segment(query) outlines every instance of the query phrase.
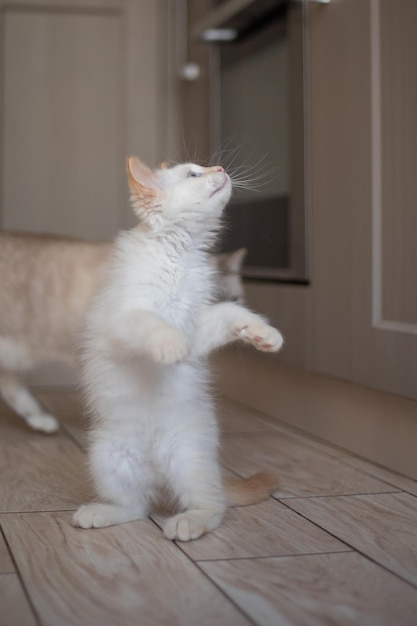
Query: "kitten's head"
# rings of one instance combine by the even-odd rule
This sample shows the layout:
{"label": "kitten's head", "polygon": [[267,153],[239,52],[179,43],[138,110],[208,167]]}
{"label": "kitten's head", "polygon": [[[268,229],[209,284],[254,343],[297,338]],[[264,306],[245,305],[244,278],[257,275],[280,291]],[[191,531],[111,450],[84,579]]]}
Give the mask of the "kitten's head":
{"label": "kitten's head", "polygon": [[184,164],[176,165],[170,168],[165,167],[152,171],[136,157],[129,157],[127,161],[127,168],[133,208],[142,223],[154,230],[163,230],[167,227],[182,227],[192,234],[214,230],[219,227],[223,210],[230,198],[232,186],[228,175],[221,166],[205,167],[193,164]]}

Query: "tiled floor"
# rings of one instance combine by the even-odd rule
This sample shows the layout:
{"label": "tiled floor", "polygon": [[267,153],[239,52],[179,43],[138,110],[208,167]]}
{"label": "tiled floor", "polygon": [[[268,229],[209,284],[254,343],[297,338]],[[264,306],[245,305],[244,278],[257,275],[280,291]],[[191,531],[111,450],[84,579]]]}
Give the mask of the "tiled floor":
{"label": "tiled floor", "polygon": [[174,544],[164,538],[155,518],[101,530],[85,531],[71,527],[71,512],[89,497],[89,484],[84,469],[85,431],[77,398],[74,394],[52,393],[41,396],[45,405],[60,418],[63,427],[59,435],[47,436],[32,432],[4,406],[0,407],[0,626],[93,626],[143,625],[296,626],[335,625],[414,626],[417,622],[417,483],[312,438],[273,419],[227,399],[220,400],[219,412],[223,431],[223,463],[228,470],[245,477],[255,470],[273,468],[280,473],[281,484],[273,498],[254,506],[229,510],[222,527],[195,542]]}

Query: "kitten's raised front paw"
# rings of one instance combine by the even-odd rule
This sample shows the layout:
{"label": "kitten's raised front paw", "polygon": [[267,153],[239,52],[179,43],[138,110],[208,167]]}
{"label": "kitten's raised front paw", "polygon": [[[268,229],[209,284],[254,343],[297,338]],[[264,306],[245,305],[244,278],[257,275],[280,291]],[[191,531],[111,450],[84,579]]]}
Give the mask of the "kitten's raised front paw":
{"label": "kitten's raised front paw", "polygon": [[239,339],[251,344],[260,351],[276,352],[283,346],[283,337],[278,330],[260,320],[261,321],[237,324],[235,328],[235,331]]}
{"label": "kitten's raised front paw", "polygon": [[190,349],[186,337],[180,332],[173,328],[165,328],[160,330],[151,336],[145,349],[146,354],[155,361],[165,365],[177,363],[182,361],[188,356]]}
{"label": "kitten's raised front paw", "polygon": [[59,429],[59,423],[54,416],[44,413],[40,413],[40,414],[28,416],[25,419],[26,423],[33,429],[47,434],[56,433]]}

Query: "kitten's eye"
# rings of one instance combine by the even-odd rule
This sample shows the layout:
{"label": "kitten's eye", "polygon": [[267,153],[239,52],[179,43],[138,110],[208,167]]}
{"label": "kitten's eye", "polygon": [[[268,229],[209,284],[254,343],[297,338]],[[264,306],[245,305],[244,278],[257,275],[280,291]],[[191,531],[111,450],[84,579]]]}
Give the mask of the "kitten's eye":
{"label": "kitten's eye", "polygon": [[202,175],[202,173],[200,172],[196,172],[191,170],[191,171],[188,172],[187,177],[201,177]]}

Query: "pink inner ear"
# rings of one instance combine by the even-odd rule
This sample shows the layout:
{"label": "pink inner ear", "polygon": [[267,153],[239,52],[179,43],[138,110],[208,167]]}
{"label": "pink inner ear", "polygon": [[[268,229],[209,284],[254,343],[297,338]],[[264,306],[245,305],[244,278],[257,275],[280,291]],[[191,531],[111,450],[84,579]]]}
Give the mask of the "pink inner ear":
{"label": "pink inner ear", "polygon": [[152,188],[156,188],[156,183],[154,173],[141,161],[136,157],[130,157],[128,160],[128,164],[131,176],[133,177],[135,181],[145,187]]}

